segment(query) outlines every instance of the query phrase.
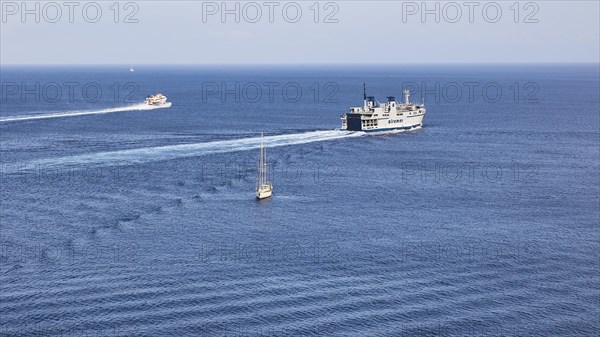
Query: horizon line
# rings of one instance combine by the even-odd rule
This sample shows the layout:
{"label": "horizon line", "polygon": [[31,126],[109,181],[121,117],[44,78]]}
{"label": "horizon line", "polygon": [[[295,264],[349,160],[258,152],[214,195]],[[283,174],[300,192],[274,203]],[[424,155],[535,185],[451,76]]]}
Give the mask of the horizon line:
{"label": "horizon line", "polygon": [[34,67],[41,66],[45,66],[49,67],[54,66],[68,67],[91,66],[125,66],[129,67],[140,66],[403,66],[426,65],[574,65],[579,64],[596,65],[600,65],[600,61],[550,61],[546,62],[524,61],[514,62],[430,62],[382,63],[137,63],[65,63],[11,63],[5,64],[0,63],[0,67],[23,66],[29,66]]}

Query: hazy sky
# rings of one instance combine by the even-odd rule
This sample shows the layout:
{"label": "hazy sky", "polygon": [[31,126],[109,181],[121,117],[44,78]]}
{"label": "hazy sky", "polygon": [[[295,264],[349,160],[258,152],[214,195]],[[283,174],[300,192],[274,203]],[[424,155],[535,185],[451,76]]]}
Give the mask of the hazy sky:
{"label": "hazy sky", "polygon": [[[375,63],[599,62],[599,1],[525,1],[514,7],[514,1],[502,2],[427,2],[424,9],[421,2],[379,1],[345,1],[319,2],[316,7],[313,1],[272,1],[242,2],[228,1],[225,8],[219,2],[181,1],[145,1],[121,2],[118,11],[113,1],[77,2],[74,7],[65,2],[27,2],[24,9],[19,1],[2,1],[0,35],[0,64],[202,64]],[[424,18],[420,15],[427,9],[431,11]],[[227,9],[231,10],[224,18],[220,15]],[[31,11],[22,17],[26,8]]]}

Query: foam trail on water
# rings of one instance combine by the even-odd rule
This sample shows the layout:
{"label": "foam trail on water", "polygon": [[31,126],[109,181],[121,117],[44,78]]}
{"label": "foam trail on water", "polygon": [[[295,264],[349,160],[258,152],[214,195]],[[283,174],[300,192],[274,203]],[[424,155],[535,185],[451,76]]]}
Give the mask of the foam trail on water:
{"label": "foam trail on water", "polygon": [[33,120],[68,117],[91,115],[104,114],[118,112],[132,111],[145,110],[152,110],[156,109],[167,108],[171,106],[171,102],[161,105],[157,106],[153,106],[145,104],[145,103],[121,107],[115,108],[111,108],[99,110],[91,111],[75,111],[55,113],[41,114],[31,115],[13,116],[9,116],[0,118],[0,123],[9,122],[26,121]]}
{"label": "foam trail on water", "polygon": [[[79,166],[92,165],[98,166],[127,165],[161,161],[219,153],[235,152],[256,149],[260,146],[261,137],[253,137],[231,140],[227,140],[187,144],[173,145],[103,152],[63,157],[42,159],[24,163],[24,168],[29,169],[62,165],[67,165],[75,169]],[[357,132],[334,130],[316,131],[303,133],[268,136],[264,137],[264,142],[266,146],[271,148],[276,147],[310,143],[352,137],[364,136],[364,132]]]}

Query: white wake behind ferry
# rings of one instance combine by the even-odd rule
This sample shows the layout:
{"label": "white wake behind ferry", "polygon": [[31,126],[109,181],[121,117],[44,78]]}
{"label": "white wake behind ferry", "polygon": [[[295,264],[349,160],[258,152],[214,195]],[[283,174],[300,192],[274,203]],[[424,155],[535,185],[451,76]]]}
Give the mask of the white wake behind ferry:
{"label": "white wake behind ferry", "polygon": [[410,92],[404,89],[403,93],[405,98],[404,103],[397,102],[393,96],[387,97],[387,103],[381,104],[372,96],[366,96],[366,88],[365,86],[363,94],[364,98],[363,107],[352,107],[349,112],[341,116],[342,124],[342,130],[371,132],[376,131],[382,131],[400,129],[413,129],[422,126],[423,119],[426,112],[424,103],[420,104],[414,104],[409,101]]}

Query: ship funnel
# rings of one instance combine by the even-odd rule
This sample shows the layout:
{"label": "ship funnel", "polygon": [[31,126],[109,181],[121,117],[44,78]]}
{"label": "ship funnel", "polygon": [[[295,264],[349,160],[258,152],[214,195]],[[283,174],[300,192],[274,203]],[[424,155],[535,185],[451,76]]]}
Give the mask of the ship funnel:
{"label": "ship funnel", "polygon": [[366,110],[367,108],[367,100],[366,87],[366,83],[363,83],[363,109]]}
{"label": "ship funnel", "polygon": [[403,92],[403,94],[405,98],[405,104],[409,105],[409,99],[410,93],[408,89],[405,89]]}

